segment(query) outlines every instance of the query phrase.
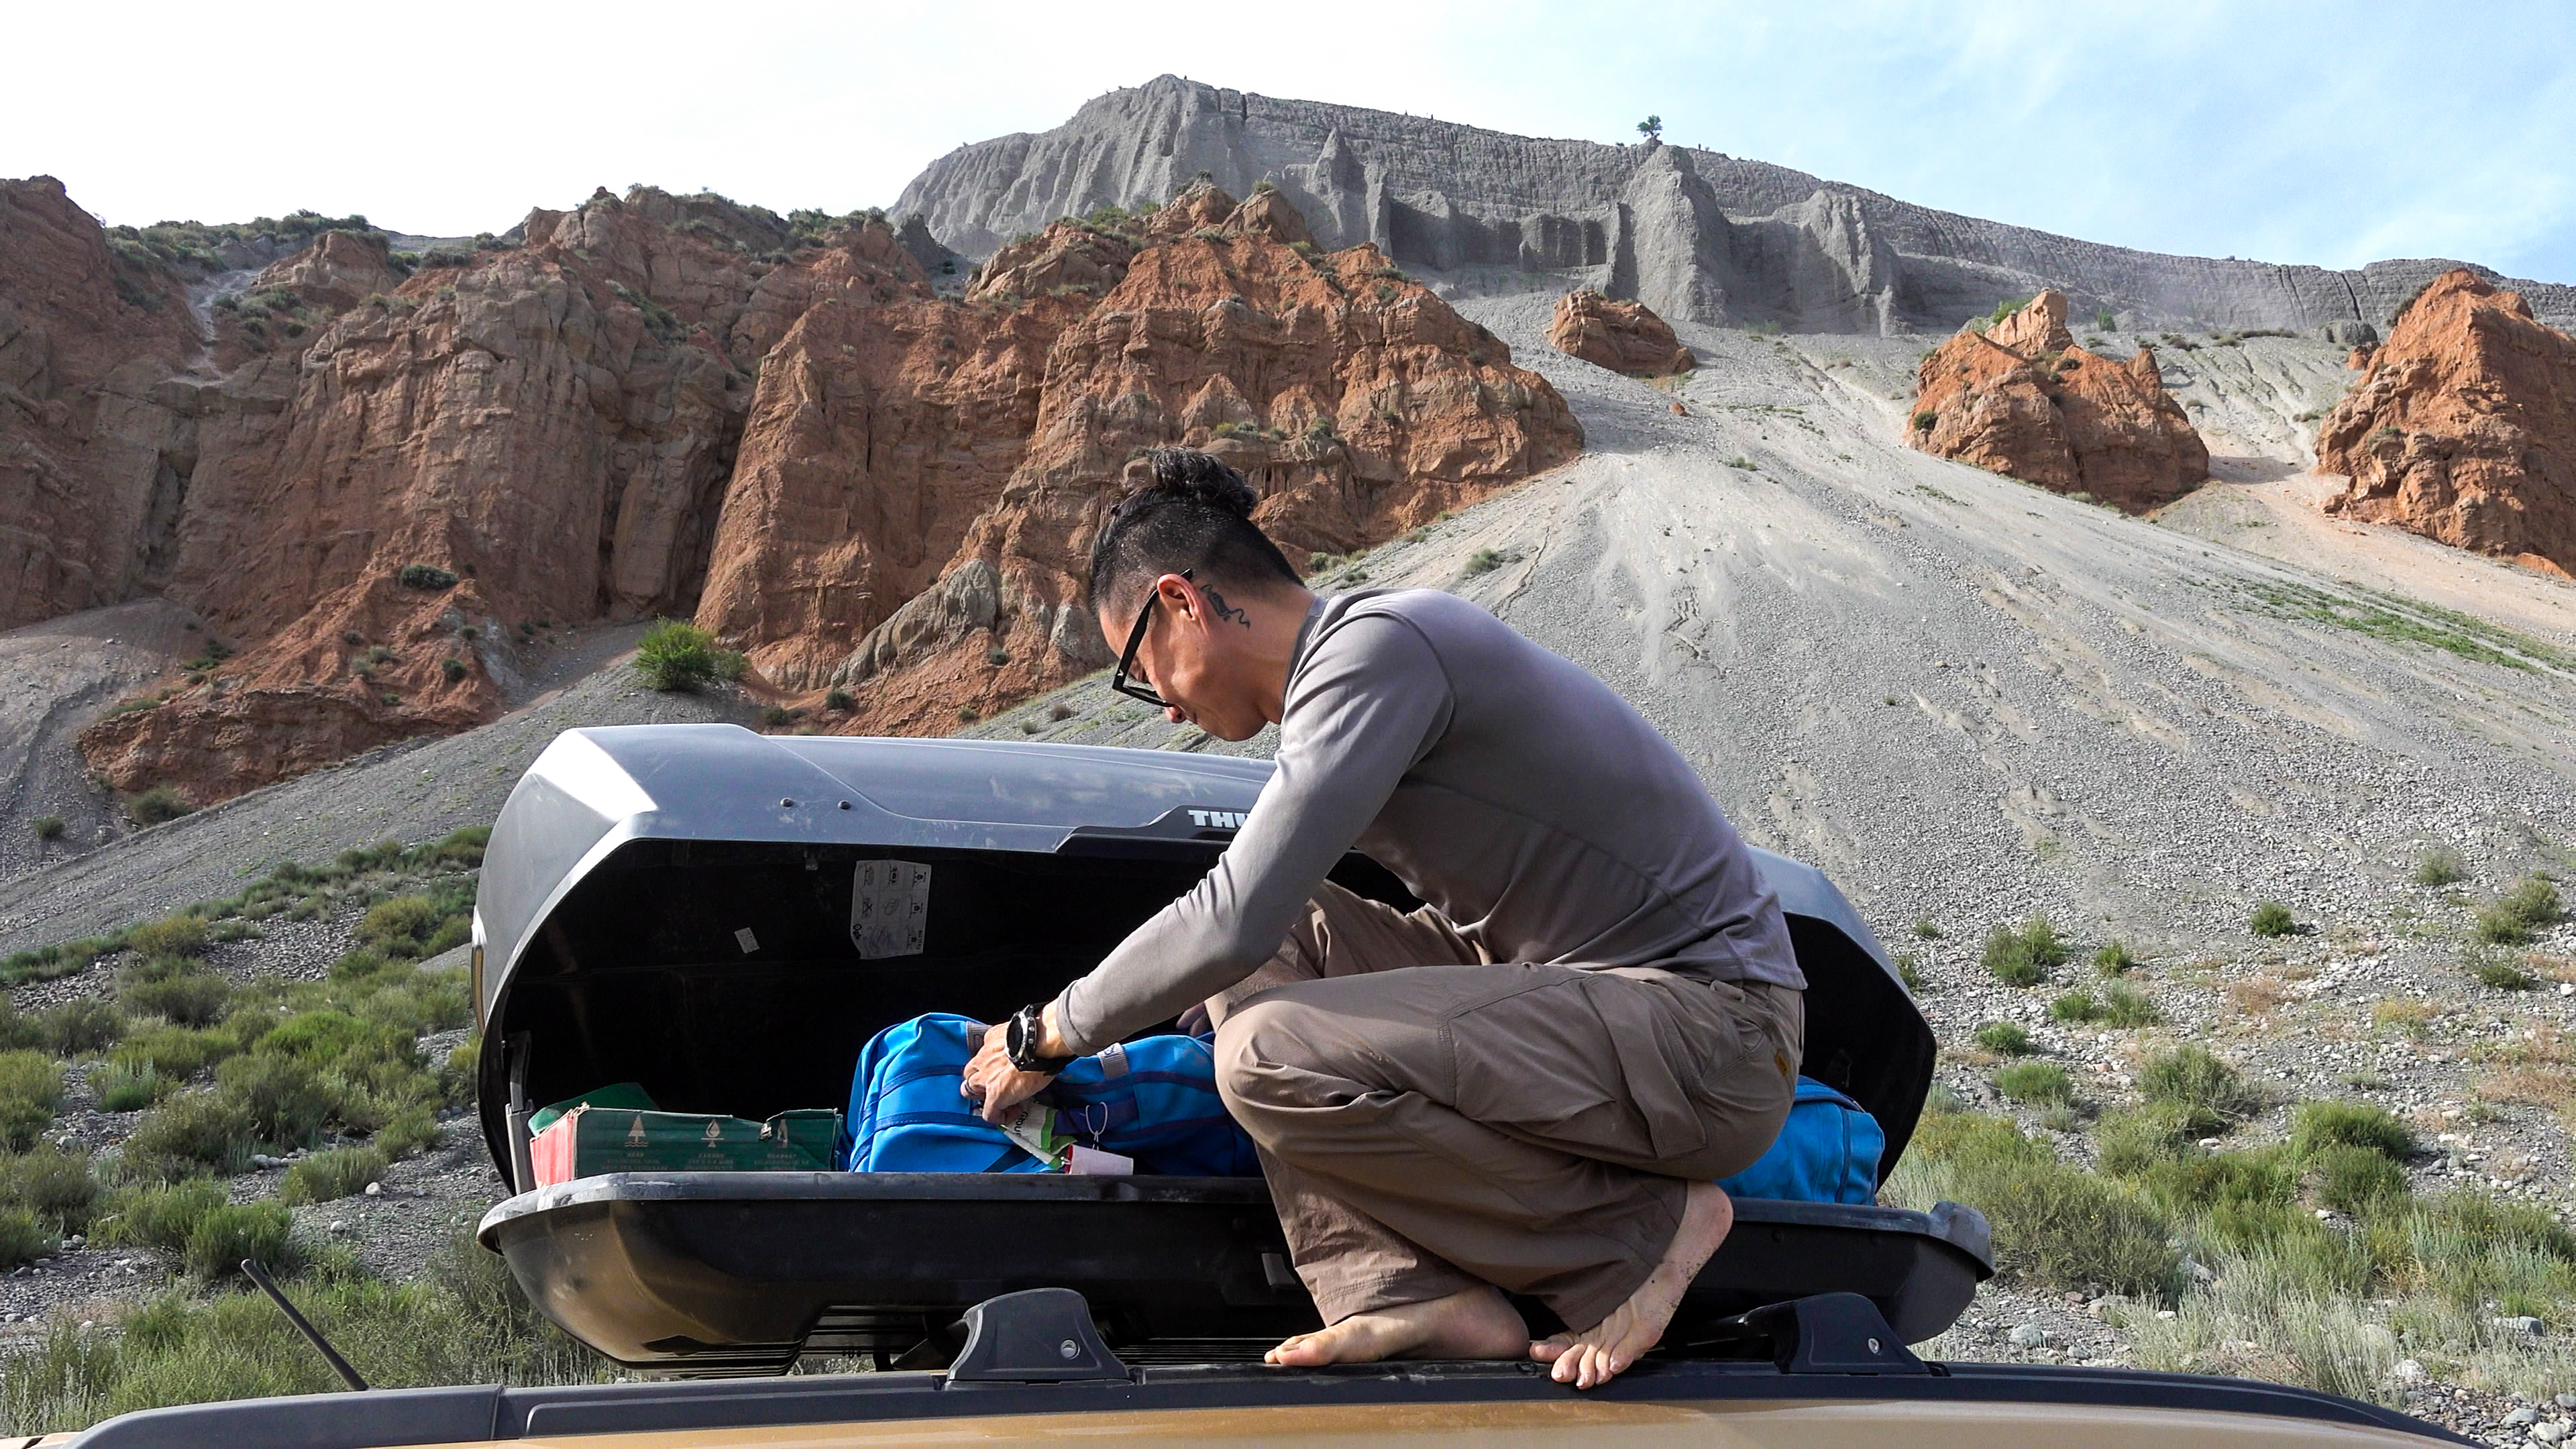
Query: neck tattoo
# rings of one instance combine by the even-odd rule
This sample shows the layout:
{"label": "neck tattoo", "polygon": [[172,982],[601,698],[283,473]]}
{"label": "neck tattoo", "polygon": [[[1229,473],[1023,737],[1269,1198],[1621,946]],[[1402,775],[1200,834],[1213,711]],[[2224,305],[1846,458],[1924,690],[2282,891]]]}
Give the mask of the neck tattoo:
{"label": "neck tattoo", "polygon": [[1253,625],[1248,613],[1240,608],[1229,606],[1221,593],[1213,587],[1202,586],[1200,592],[1208,602],[1212,615],[1216,618],[1236,623],[1248,629]]}

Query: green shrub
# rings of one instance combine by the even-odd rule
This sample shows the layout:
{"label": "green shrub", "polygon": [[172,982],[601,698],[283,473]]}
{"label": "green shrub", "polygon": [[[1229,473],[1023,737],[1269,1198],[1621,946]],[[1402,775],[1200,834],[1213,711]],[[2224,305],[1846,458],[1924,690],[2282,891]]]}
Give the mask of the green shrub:
{"label": "green shrub", "polygon": [[122,1188],[108,1199],[95,1220],[99,1239],[104,1243],[156,1248],[172,1252],[183,1250],[199,1222],[226,1202],[225,1190],[218,1184],[201,1179],[166,1185],[147,1185]]}
{"label": "green shrub", "polygon": [[2460,852],[2445,846],[2434,846],[2425,850],[2419,858],[2412,877],[2417,884],[2432,887],[2454,884],[2469,877],[2467,864]]}
{"label": "green shrub", "polygon": [[2163,1019],[2163,1013],[2144,992],[2124,984],[2114,984],[2105,989],[2101,999],[2102,1007],[2099,1020],[2106,1025],[2122,1029],[2133,1029],[2155,1024]]}
{"label": "green shrub", "polygon": [[439,913],[426,896],[410,895],[387,900],[369,908],[355,929],[358,939],[394,954],[416,954],[419,942],[437,925]]}
{"label": "green shrub", "polygon": [[457,585],[458,575],[444,568],[428,564],[415,563],[402,566],[397,572],[396,579],[402,586],[428,591],[442,591]]}
{"label": "green shrub", "polygon": [[174,1083],[188,1080],[203,1070],[243,1050],[238,1035],[224,1028],[196,1029],[173,1025],[136,1031],[117,1044],[110,1057],[112,1062],[136,1070],[149,1066]]}
{"label": "green shrub", "polygon": [[2151,1105],[2105,1113],[2096,1134],[2097,1161],[2102,1171],[2124,1178],[2140,1177],[2161,1163],[2179,1160],[2194,1148],[2185,1131],[2182,1113],[2170,1107]]}
{"label": "green shrub", "polygon": [[2268,938],[2278,938],[2293,934],[2296,929],[2295,921],[2287,906],[2277,902],[2263,902],[2251,914],[2248,921],[2249,930],[2255,935]]}
{"label": "green shrub", "polygon": [[126,934],[126,947],[138,955],[191,959],[203,957],[208,929],[205,921],[195,915],[177,914],[158,921],[131,928]]}
{"label": "green shrub", "polygon": [[2051,1019],[2065,1023],[2092,1023],[2103,1015],[2103,1007],[2089,991],[2079,989],[2062,993],[2051,1001],[2048,1011]]}
{"label": "green shrub", "polygon": [[20,1015],[4,993],[0,991],[0,1050],[7,1050],[45,1045],[46,1035],[41,1021]]}
{"label": "green shrub", "polygon": [[826,692],[824,705],[826,710],[846,713],[855,710],[855,698],[845,689],[835,687]]}
{"label": "green shrub", "polygon": [[[372,1143],[391,1160],[401,1160],[440,1143],[443,1136],[430,1109],[427,1105],[415,1105],[394,1114],[376,1134]],[[470,1077],[467,1100],[470,1101]]]}
{"label": "green shrub", "polygon": [[291,1206],[317,1203],[350,1196],[382,1177],[389,1165],[385,1152],[375,1145],[321,1152],[294,1164],[287,1170],[279,1192],[280,1199]]}
{"label": "green shrub", "polygon": [[2098,949],[2092,958],[2092,963],[2097,973],[2105,977],[2117,977],[2135,969],[2139,963],[2124,942],[2114,939]]}
{"label": "green shrub", "polygon": [[257,1130],[246,1108],[218,1090],[181,1093],[141,1119],[125,1145],[120,1167],[128,1177],[142,1182],[173,1181],[215,1173],[234,1176],[249,1169],[249,1157],[258,1144]]}
{"label": "green shrub", "polygon": [[463,661],[453,656],[442,658],[440,666],[444,680],[451,684],[462,681],[468,674],[468,668]]}
{"label": "green shrub", "polygon": [[1927,980],[1920,968],[1919,960],[1914,953],[1904,952],[1896,955],[1893,959],[1899,979],[1909,992],[1917,996],[1922,995],[1927,988]]}
{"label": "green shrub", "polygon": [[64,820],[60,816],[48,815],[34,818],[30,823],[30,828],[38,839],[48,841],[59,839],[64,835],[66,828]]}
{"label": "green shrub", "polygon": [[1983,965],[1998,980],[2008,985],[2028,987],[2037,984],[2066,960],[2066,950],[2046,915],[2032,917],[2019,929],[1998,924],[1988,934],[1983,951]]}
{"label": "green shrub", "polygon": [[709,683],[739,678],[745,663],[741,654],[719,648],[711,634],[691,624],[666,618],[652,626],[641,639],[634,665],[649,688],[669,692],[694,691]]}
{"label": "green shrub", "polygon": [[129,813],[138,824],[149,826],[165,823],[193,812],[194,807],[172,787],[165,784],[152,786],[134,797],[129,803]]}
{"label": "green shrub", "polygon": [[60,1246],[60,1236],[26,1208],[0,1208],[0,1266],[14,1266],[51,1254]]}
{"label": "green shrub", "polygon": [[2477,942],[2496,945],[2518,945],[2528,942],[2535,932],[2556,922],[2562,915],[2561,899],[2553,882],[2539,874],[2527,878],[2513,890],[2480,910],[2470,932]]}
{"label": "green shrub", "polygon": [[314,1068],[292,1057],[260,1050],[226,1061],[216,1069],[219,1094],[240,1110],[254,1140],[280,1151],[313,1144],[323,1126],[347,1105],[345,1090],[321,1078]]}
{"label": "green shrub", "polygon": [[2386,1109],[2369,1103],[2339,1100],[2316,1100],[2299,1103],[2291,1115],[2291,1148],[2295,1155],[2306,1156],[2332,1146],[2358,1147],[2377,1152],[2393,1160],[2403,1160],[2416,1149],[2412,1133],[2400,1119]]}
{"label": "green shrub", "polygon": [[63,1088],[62,1071],[52,1058],[33,1050],[0,1051],[0,1140],[12,1151],[25,1151],[49,1125],[60,1102]]}
{"label": "green shrub", "polygon": [[1970,1113],[1938,1113],[1923,1118],[1883,1197],[1891,1204],[1925,1210],[1943,1198],[1976,1207],[1990,1219],[1997,1269],[2011,1280],[2059,1291],[2097,1286],[2152,1299],[2163,1299],[2175,1289],[2179,1263],[2172,1226],[2150,1203],[2112,1179],[2069,1167],[2007,1120]]}
{"label": "green shrub", "polygon": [[2000,1069],[1993,1078],[1997,1090],[2009,1100],[2024,1103],[2041,1103],[2061,1106],[2070,1105],[2075,1098],[2074,1085],[2064,1068],[2057,1063],[2046,1061],[2023,1061]]}
{"label": "green shrub", "polygon": [[2379,1151],[2364,1146],[2336,1145],[2323,1148],[2307,1159],[2306,1167],[2318,1200],[2328,1207],[2357,1216],[2407,1195],[2407,1183],[2403,1168]]}
{"label": "green shrub", "polygon": [[292,1273],[302,1262],[291,1238],[292,1214],[284,1204],[272,1201],[220,1205],[201,1216],[190,1233],[182,1253],[184,1265],[201,1279],[216,1280],[238,1273],[241,1261],[248,1258],[277,1273]]}
{"label": "green shrub", "polygon": [[2198,1045],[2185,1045],[2150,1056],[2139,1074],[2139,1087],[2148,1100],[2181,1109],[2186,1130],[2202,1137],[2224,1131],[2260,1109],[2261,1095],[2231,1066]]}
{"label": "green shrub", "polygon": [[135,1111],[154,1105],[177,1086],[147,1063],[140,1066],[109,1062],[92,1072],[91,1084],[99,1099],[102,1110],[113,1112]]}
{"label": "green shrub", "polygon": [[2538,929],[2557,923],[2563,914],[2561,897],[2554,882],[2545,876],[2534,874],[2518,884],[2514,890],[2506,894],[2499,903],[2532,928]]}
{"label": "green shrub", "polygon": [[233,985],[224,977],[210,973],[193,973],[130,986],[122,993],[121,1002],[126,1009],[137,1014],[159,1016],[184,1026],[203,1027],[220,1020],[233,995]]}
{"label": "green shrub", "polygon": [[54,1056],[71,1058],[105,1050],[123,1037],[128,1027],[125,1018],[112,1003],[94,998],[76,998],[47,1009],[35,1020],[45,1046]]}
{"label": "green shrub", "polygon": [[1913,425],[1919,431],[1930,431],[1938,421],[1937,412],[1930,410],[1921,410],[1913,414]]}
{"label": "green shrub", "polygon": [[59,1232],[86,1232],[100,1191],[88,1152],[63,1150],[43,1144],[32,1151],[0,1157],[0,1205],[25,1209]]}
{"label": "green shrub", "polygon": [[[2209,1213],[2227,1204],[2286,1206],[2296,1201],[2297,1178],[2285,1151],[2275,1148],[2233,1152],[2186,1151],[2176,1157],[2151,1165],[2141,1176],[2149,1195],[2169,1212],[2184,1216]],[[2181,1119],[2186,1132],[2191,1130],[2187,1119]]]}
{"label": "green shrub", "polygon": [[2008,1056],[2028,1055],[2035,1047],[2027,1031],[2016,1023],[1997,1021],[1981,1025],[1974,1034],[1975,1043],[1986,1050]]}
{"label": "green shrub", "polygon": [[1936,923],[1927,917],[1917,919],[1912,928],[1914,934],[1921,939],[1942,939],[1947,933]]}

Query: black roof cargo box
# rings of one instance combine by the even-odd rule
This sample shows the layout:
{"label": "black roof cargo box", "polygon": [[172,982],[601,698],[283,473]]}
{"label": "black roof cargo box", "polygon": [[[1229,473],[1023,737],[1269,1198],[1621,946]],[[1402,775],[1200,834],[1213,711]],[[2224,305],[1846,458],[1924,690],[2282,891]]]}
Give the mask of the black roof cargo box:
{"label": "black roof cargo box", "polygon": [[[1198,754],[1020,743],[762,735],[724,724],[571,730],[531,765],[494,825],[474,924],[480,1110],[487,1143],[517,1195],[490,1210],[479,1230],[543,1311],[591,1345],[635,1369],[690,1376],[782,1372],[802,1353],[935,1359],[964,1308],[1001,1293],[1052,1285],[1082,1292],[1117,1351],[1133,1363],[1246,1358],[1316,1320],[1258,1179],[834,1173],[622,1173],[532,1190],[522,1150],[524,1109],[620,1081],[639,1081],[664,1109],[752,1118],[846,1102],[857,1052],[877,1029],[930,1010],[997,1017],[1055,991],[1206,872],[1271,773],[1267,762]],[[1667,1344],[1687,1348],[1693,1326],[1771,1302],[1837,1290],[1867,1295],[1909,1343],[1948,1327],[1992,1268],[1984,1220],[1948,1203],[1933,1211],[1744,1200],[1737,1230],[1700,1276]],[[1868,1106],[1888,1133],[1881,1179],[1906,1148],[1931,1079],[1934,1038],[1872,935],[1837,889],[1812,867],[1761,852],[1809,979],[1807,1070]],[[1401,881],[1356,853],[1334,875],[1360,893],[1410,905]]]}

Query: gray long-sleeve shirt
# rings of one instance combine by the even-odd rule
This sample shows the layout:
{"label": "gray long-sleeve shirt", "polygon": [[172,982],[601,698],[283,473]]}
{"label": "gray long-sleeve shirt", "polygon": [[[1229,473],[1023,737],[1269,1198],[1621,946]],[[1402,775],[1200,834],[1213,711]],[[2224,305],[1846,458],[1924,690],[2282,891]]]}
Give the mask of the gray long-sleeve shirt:
{"label": "gray long-sleeve shirt", "polygon": [[1576,665],[1521,636],[1478,606],[1438,590],[1370,591],[1319,600],[1306,622],[1288,678],[1275,773],[1219,862],[1197,886],[1141,926],[1057,1000],[1059,1029],[1074,1052],[1086,1055],[1240,981],[1272,956],[1326,874],[1353,845],[1387,867],[1493,961],[1549,962],[1595,968],[1650,966],[1715,980],[1757,980],[1804,988],[1783,915],[1746,848],[1688,764],[1624,699]]}

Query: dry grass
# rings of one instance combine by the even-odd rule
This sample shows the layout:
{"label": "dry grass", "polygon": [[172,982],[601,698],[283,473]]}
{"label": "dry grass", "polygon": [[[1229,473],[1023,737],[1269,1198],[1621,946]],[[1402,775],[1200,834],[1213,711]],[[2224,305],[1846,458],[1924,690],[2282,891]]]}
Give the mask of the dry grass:
{"label": "dry grass", "polygon": [[2483,1102],[2541,1107],[2564,1115],[2576,1101],[2576,1047],[2558,1027],[2544,1022],[2494,1046],[2481,1054],[2495,1070],[2476,1084],[2475,1095]]}
{"label": "dry grass", "polygon": [[2432,1024],[2441,1013],[2430,1002],[2384,999],[2373,1003],[2371,1017],[2374,1032],[2398,1034],[2420,1042],[2429,1035]]}
{"label": "dry grass", "polygon": [[2288,983],[2274,975],[2259,975],[2230,982],[2225,991],[2231,1009],[2240,1016],[2268,1017],[2293,1000],[2296,994]]}

